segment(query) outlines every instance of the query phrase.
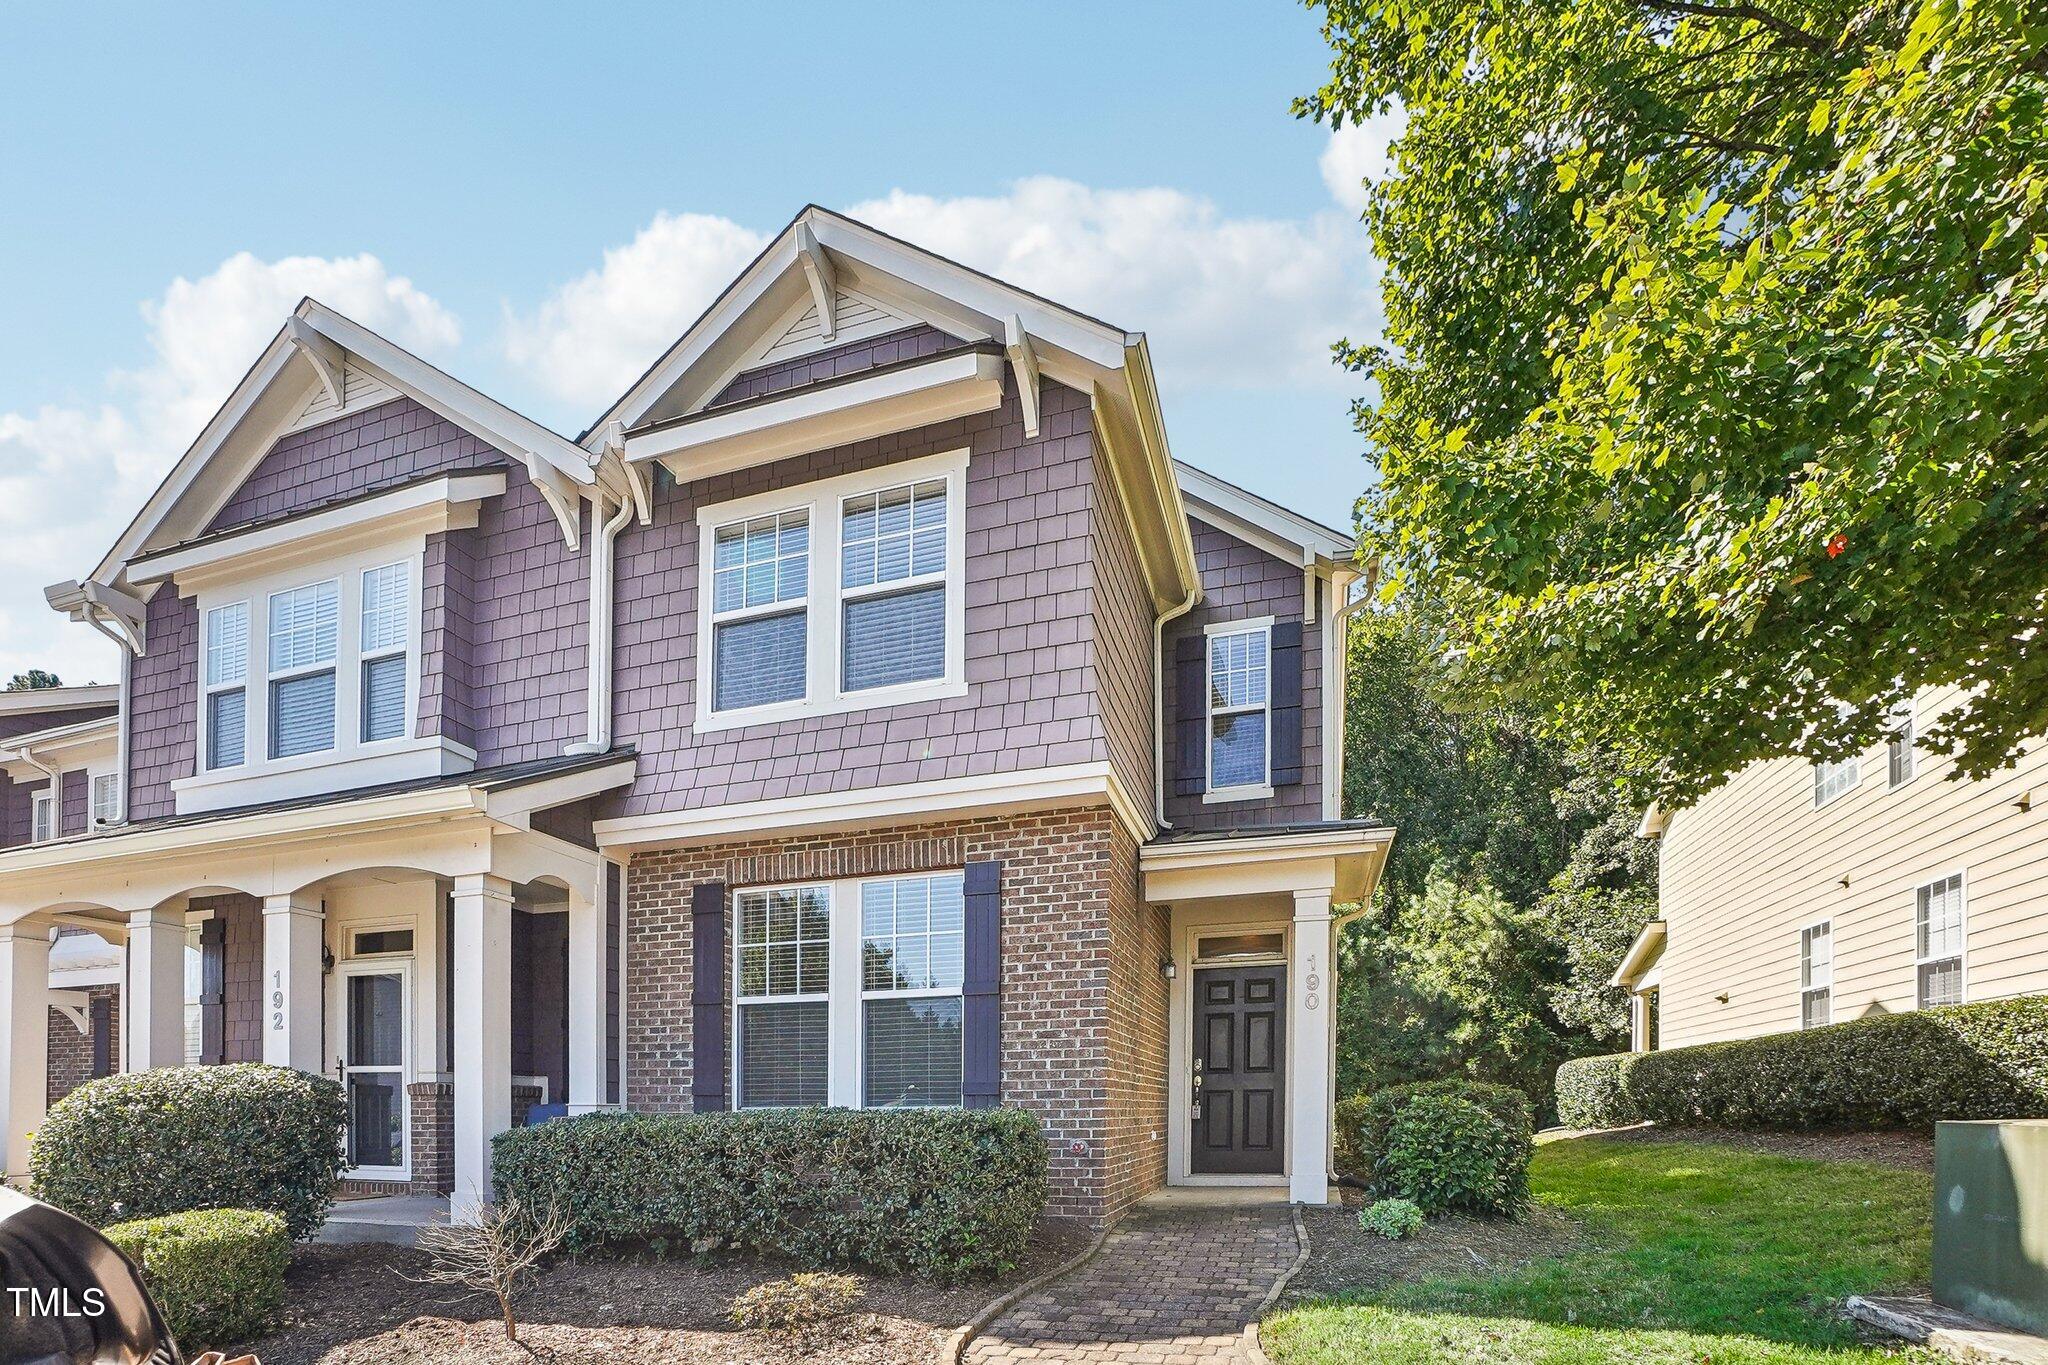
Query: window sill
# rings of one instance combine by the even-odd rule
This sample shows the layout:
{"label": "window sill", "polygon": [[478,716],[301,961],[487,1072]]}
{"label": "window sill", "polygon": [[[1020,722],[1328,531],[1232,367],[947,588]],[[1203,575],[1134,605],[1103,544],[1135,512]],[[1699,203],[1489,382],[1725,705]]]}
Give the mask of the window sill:
{"label": "window sill", "polygon": [[1274,798],[1275,790],[1269,783],[1257,786],[1242,786],[1204,791],[1202,799],[1203,805],[1240,803],[1254,801],[1269,801]]}
{"label": "window sill", "polygon": [[692,732],[698,734],[710,733],[962,697],[966,696],[969,688],[964,680],[944,679],[932,682],[911,684],[797,702],[779,703],[732,711],[701,714],[693,719]]}

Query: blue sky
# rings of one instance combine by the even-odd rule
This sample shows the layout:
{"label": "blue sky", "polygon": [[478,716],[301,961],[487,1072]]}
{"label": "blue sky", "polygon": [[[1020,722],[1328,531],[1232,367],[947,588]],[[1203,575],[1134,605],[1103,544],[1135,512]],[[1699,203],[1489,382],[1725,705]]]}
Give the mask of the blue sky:
{"label": "blue sky", "polygon": [[1317,15],[1272,4],[621,6],[461,5],[8,5],[0,20],[0,629],[0,676],[41,663],[76,681],[114,675],[110,651],[42,606],[41,585],[88,570],[301,295],[310,291],[528,414],[573,435],[686,324],[726,277],[808,200],[838,208],[1152,337],[1175,453],[1339,526],[1367,474],[1346,408],[1357,384],[1325,362],[1328,342],[1373,333],[1379,311],[1355,183],[1379,164],[1384,129],[1332,135],[1289,116],[1288,101],[1322,79]]}

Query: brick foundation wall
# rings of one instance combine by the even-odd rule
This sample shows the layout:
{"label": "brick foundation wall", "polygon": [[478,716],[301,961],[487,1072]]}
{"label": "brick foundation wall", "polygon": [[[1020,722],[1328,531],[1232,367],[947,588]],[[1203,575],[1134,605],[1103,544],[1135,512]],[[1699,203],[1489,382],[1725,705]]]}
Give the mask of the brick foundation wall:
{"label": "brick foundation wall", "polygon": [[937,870],[986,859],[1002,861],[1002,1100],[1039,1116],[1051,1148],[1049,1213],[1101,1222],[1164,1180],[1165,992],[1157,967],[1166,937],[1160,913],[1140,904],[1135,841],[1104,807],[645,853],[633,859],[628,882],[628,1099],[631,1109],[681,1113],[691,1108],[691,887],[702,881],[725,881],[733,887]]}
{"label": "brick foundation wall", "polygon": [[449,1194],[453,1187],[453,1086],[448,1081],[435,1082],[416,1082],[408,1086],[413,1151],[411,1162],[411,1192],[425,1194]]}
{"label": "brick foundation wall", "polygon": [[[52,1105],[92,1078],[93,1038],[89,1033],[81,1033],[69,1016],[51,1008],[48,1012],[48,1051],[46,1077],[46,1101]],[[87,988],[84,993],[91,1001],[108,1000],[112,1039],[110,1056],[118,1066],[119,1038],[119,987],[111,984]],[[92,1016],[89,1007],[87,1016],[89,1023]]]}

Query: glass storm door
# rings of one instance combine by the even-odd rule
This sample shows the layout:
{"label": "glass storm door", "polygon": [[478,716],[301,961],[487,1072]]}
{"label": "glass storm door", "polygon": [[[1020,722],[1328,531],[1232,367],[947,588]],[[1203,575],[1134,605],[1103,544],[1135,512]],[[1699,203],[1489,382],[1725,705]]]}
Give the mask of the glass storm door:
{"label": "glass storm door", "polygon": [[407,1170],[407,1081],[409,969],[379,963],[373,967],[349,968],[344,978],[345,1020],[343,1075],[348,1107],[348,1160],[358,1175],[404,1175]]}

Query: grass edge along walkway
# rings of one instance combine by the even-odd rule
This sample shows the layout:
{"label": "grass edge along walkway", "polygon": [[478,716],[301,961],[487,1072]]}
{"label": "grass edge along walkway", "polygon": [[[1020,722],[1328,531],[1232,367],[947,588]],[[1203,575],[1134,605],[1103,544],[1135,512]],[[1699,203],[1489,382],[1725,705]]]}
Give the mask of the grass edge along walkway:
{"label": "grass edge along walkway", "polygon": [[1866,1164],[1786,1158],[1702,1143],[1611,1142],[1588,1136],[1539,1146],[1530,1176],[1534,1197],[1580,1222],[1584,1240],[1574,1251],[1494,1274],[1434,1278],[1302,1304],[1269,1317],[1260,1338],[1277,1365],[1404,1365],[1408,1362],[1633,1362],[1729,1365],[1897,1360],[1897,1354],[1857,1345],[1855,1331],[1833,1309],[1849,1294],[1893,1291],[1927,1283],[1932,1180],[1924,1173]]}

